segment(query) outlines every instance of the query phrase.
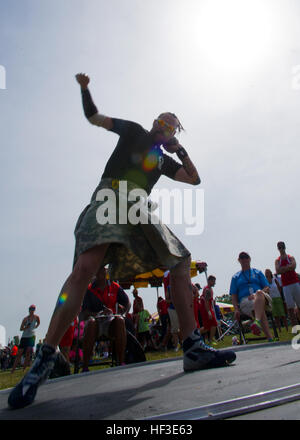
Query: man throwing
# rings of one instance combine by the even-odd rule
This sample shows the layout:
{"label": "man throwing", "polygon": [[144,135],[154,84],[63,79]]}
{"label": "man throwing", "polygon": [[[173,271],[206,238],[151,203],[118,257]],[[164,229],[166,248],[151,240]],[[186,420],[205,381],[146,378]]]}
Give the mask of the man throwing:
{"label": "man throwing", "polygon": [[[148,223],[142,222],[137,224],[124,220],[123,213],[117,209],[124,200],[128,201],[128,194],[124,195],[122,182],[126,182],[127,191],[142,190],[149,195],[153,187],[160,177],[164,175],[176,181],[196,185],[200,183],[199,175],[187,152],[174,136],[182,130],[182,126],[175,114],[167,112],[161,114],[154,120],[151,130],[147,131],[138,123],[110,117],[99,113],[93,101],[88,88],[90,80],[86,74],[77,74],[76,78],[81,88],[82,100],[85,116],[91,124],[101,127],[120,136],[118,143],[106,165],[101,180],[92,197],[90,203],[80,215],[75,230],[76,243],[73,269],[62,288],[48,330],[46,340],[32,368],[10,394],[8,402],[12,408],[19,408],[31,404],[34,399],[39,385],[46,380],[54,365],[56,347],[68,327],[79,311],[88,285],[100,267],[109,264],[110,279],[122,281],[152,270],[158,267],[168,267],[171,273],[170,278],[173,303],[177,311],[183,338],[184,361],[183,366],[185,371],[222,366],[234,361],[236,356],[233,351],[217,351],[204,345],[194,319],[193,308],[192,286],[190,276],[190,253],[171,231],[164,224],[151,222],[151,214]],[[98,213],[105,207],[105,195],[109,192],[115,195],[116,211],[113,215],[115,222],[105,223]],[[180,163],[165,154],[163,150],[171,154],[176,153]],[[128,216],[132,205],[129,201],[128,206]]]}

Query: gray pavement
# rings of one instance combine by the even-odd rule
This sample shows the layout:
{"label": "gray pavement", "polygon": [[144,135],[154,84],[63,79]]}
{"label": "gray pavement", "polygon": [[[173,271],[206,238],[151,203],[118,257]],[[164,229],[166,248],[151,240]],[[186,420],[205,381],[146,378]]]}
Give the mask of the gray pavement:
{"label": "gray pavement", "polygon": [[[290,344],[275,344],[236,347],[237,357],[236,362],[229,367],[201,371],[185,374],[182,369],[182,359],[146,363],[125,367],[112,368],[96,372],[76,375],[49,381],[39,389],[36,400],[32,406],[19,410],[11,410],[6,407],[9,390],[0,391],[0,420],[13,420],[17,419],[40,420],[137,420],[225,401],[274,389],[300,383],[300,350],[293,349]],[[300,401],[237,417],[235,419],[300,419]]]}

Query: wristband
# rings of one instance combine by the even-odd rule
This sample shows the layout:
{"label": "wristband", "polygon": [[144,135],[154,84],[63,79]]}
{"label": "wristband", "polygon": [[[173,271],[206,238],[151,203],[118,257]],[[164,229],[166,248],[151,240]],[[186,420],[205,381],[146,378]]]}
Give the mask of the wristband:
{"label": "wristband", "polygon": [[177,156],[180,160],[182,160],[188,156],[188,154],[185,149],[181,146],[180,146],[176,152]]}

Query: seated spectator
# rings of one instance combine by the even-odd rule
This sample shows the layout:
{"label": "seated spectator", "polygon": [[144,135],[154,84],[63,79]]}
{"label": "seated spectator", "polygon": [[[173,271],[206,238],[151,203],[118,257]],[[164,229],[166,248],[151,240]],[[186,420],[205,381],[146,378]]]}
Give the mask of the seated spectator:
{"label": "seated spectator", "polygon": [[211,274],[208,278],[208,283],[206,287],[204,287],[203,291],[200,297],[200,311],[202,318],[203,324],[203,328],[201,333],[208,333],[209,344],[214,344],[213,340],[216,333],[217,323],[214,311],[213,300],[213,291],[212,287],[214,286],[216,281],[216,277]]}
{"label": "seated spectator", "polygon": [[[70,349],[69,354],[69,361],[74,364],[76,360],[76,354],[77,348],[76,344],[73,344]],[[81,348],[79,348],[78,351],[79,361],[82,362],[83,358],[83,352]]]}
{"label": "seated spectator", "polygon": [[281,333],[281,318],[283,322],[287,331],[288,331],[288,325],[285,313],[284,306],[281,296],[280,291],[280,285],[277,279],[273,275],[271,269],[266,269],[265,272],[266,279],[267,279],[270,286],[270,290],[269,293],[272,299],[272,313],[275,320],[275,324]]}
{"label": "seated spectator", "polygon": [[117,303],[124,306],[124,313],[127,313],[130,308],[130,302],[128,296],[120,286],[114,282],[108,282],[106,275],[106,271],[103,266],[97,273],[94,281],[89,286],[83,301],[81,315],[82,319],[88,320],[85,329],[83,343],[83,372],[88,370],[89,361],[92,355],[95,342],[103,336],[114,341],[118,365],[123,365],[124,363],[126,344],[126,332],[125,321],[123,317],[115,315]]}
{"label": "seated spectator", "polygon": [[251,330],[254,334],[259,335],[263,331],[270,342],[273,341],[269,327],[266,311],[272,311],[272,300],[268,293],[269,291],[269,284],[263,273],[261,271],[251,267],[251,258],[247,252],[240,252],[238,260],[241,266],[241,271],[237,272],[232,278],[230,288],[230,293],[235,312],[235,319],[239,321],[241,313],[244,314],[255,320],[251,326]]}
{"label": "seated spectator", "polygon": [[59,347],[62,354],[68,362],[70,361],[70,357],[69,356],[73,341],[74,337],[75,329],[77,327],[78,323],[78,318],[76,317],[65,333],[59,344]]}

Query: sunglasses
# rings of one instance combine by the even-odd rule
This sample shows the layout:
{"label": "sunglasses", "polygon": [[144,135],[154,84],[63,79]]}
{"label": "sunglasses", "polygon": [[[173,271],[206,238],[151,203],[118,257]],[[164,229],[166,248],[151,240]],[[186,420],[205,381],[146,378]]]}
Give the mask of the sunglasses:
{"label": "sunglasses", "polygon": [[162,119],[157,119],[158,124],[163,128],[171,132],[176,132],[177,128],[178,127],[175,127],[168,123]]}
{"label": "sunglasses", "polygon": [[244,254],[245,255],[242,255],[238,258],[243,259],[249,259],[250,257],[249,256]]}

